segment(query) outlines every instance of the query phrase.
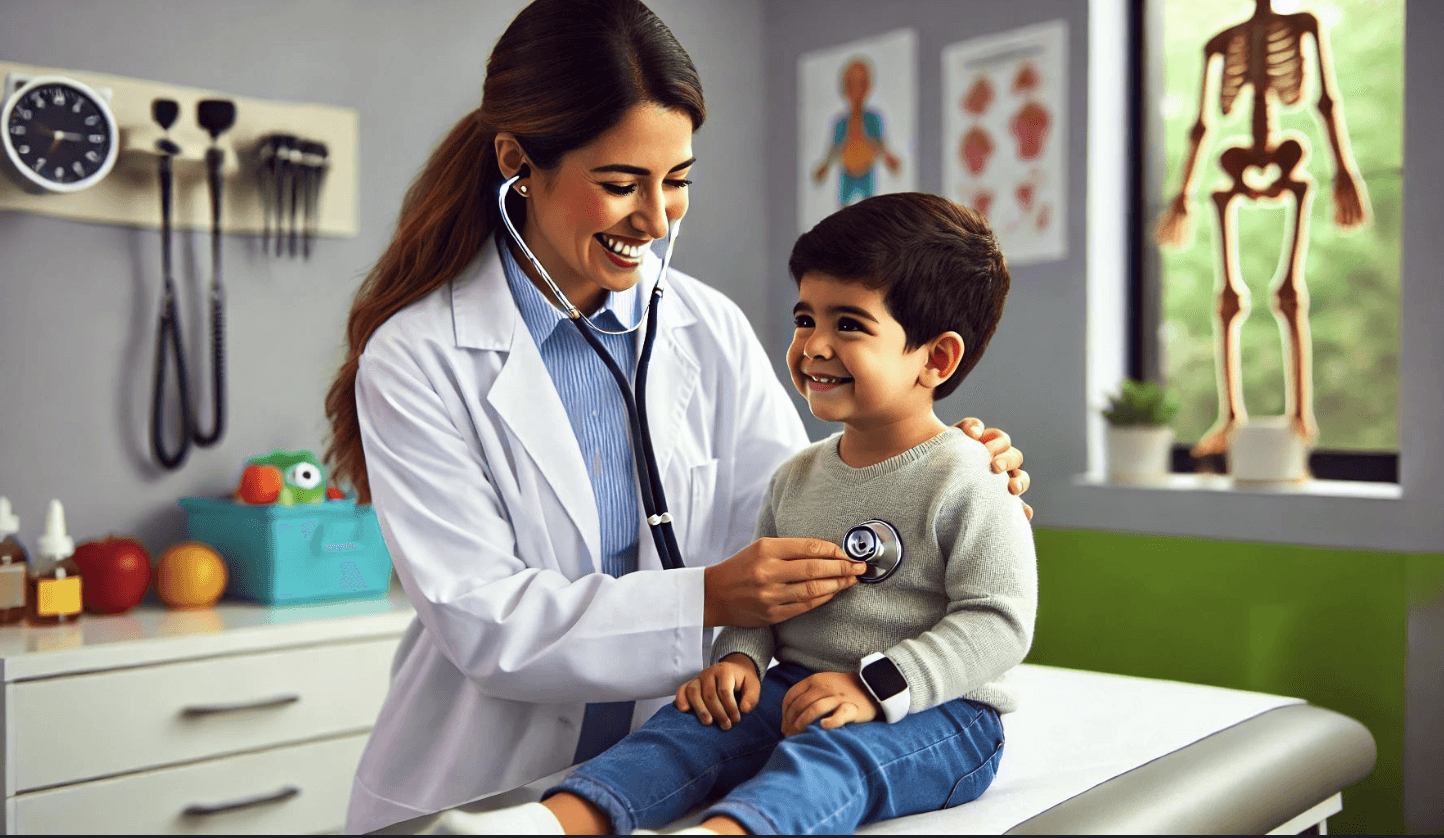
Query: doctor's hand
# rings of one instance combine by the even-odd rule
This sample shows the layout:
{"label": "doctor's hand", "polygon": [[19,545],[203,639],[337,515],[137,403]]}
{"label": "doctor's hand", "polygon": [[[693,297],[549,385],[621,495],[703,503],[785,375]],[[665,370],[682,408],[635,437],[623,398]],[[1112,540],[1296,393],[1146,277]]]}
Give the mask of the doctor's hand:
{"label": "doctor's hand", "polygon": [[743,653],[732,653],[703,671],[695,678],[683,684],[676,693],[675,707],[681,711],[694,713],[702,724],[710,725],[715,719],[722,730],[729,730],[732,725],[740,721],[741,715],[755,708],[760,695],[760,681],[754,663]]}
{"label": "doctor's hand", "polygon": [[785,738],[802,732],[815,720],[822,718],[821,726],[825,729],[833,729],[849,723],[873,721],[877,717],[880,709],[861,681],[857,672],[818,672],[798,682],[785,694],[782,706],[781,731]]}
{"label": "doctor's hand", "polygon": [[[1009,476],[1008,489],[1010,493],[1020,496],[1026,492],[1030,484],[1030,479],[1026,471],[1022,470],[1023,456],[1021,450],[1013,448],[1009,435],[997,428],[986,428],[980,419],[969,417],[956,424],[967,435],[984,443],[992,459],[993,473],[1007,472]],[[1026,516],[1030,521],[1033,517],[1033,508],[1024,500],[1023,507]]]}
{"label": "doctor's hand", "polygon": [[838,544],[818,539],[802,538],[762,538],[722,562],[706,568],[704,578],[704,626],[756,627],[775,624],[824,604],[836,595],[857,583],[857,577],[866,571],[867,564],[848,560]]}

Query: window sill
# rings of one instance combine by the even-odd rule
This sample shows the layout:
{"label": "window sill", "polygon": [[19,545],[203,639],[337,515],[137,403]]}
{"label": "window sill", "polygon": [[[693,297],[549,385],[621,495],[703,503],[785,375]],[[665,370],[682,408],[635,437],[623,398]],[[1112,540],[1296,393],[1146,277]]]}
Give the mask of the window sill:
{"label": "window sill", "polygon": [[1403,497],[1400,484],[1344,480],[1324,480],[1314,479],[1288,484],[1269,484],[1237,483],[1227,475],[1176,473],[1155,480],[1113,481],[1098,472],[1073,476],[1074,485],[1098,486],[1132,490],[1207,492],[1226,492],[1256,495],[1299,495],[1325,497],[1340,497],[1382,500],[1398,500]]}

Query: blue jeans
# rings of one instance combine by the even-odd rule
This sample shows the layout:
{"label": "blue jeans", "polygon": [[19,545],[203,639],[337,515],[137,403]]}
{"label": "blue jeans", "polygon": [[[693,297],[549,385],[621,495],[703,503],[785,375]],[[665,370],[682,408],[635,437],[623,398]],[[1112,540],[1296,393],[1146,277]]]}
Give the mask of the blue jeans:
{"label": "blue jeans", "polygon": [[700,723],[693,714],[666,705],[634,733],[587,763],[543,796],[566,790],[595,804],[611,817],[614,834],[627,834],[638,828],[657,829],[683,816],[705,801],[720,798],[703,816],[728,815],[754,834],[848,834],[864,823],[952,807],[975,799],[993,782],[1005,740],[996,710],[961,698],[906,717],[893,725],[881,720],[826,730],[816,721],[803,732],[785,739],[780,734],[782,699],[790,687],[813,673],[800,665],[782,663],[767,672],[758,705],[728,731]]}

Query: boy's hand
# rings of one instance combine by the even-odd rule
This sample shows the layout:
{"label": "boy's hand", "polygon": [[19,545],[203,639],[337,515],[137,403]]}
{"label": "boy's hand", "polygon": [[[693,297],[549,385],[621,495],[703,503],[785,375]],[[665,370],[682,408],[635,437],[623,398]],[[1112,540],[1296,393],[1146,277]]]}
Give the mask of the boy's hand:
{"label": "boy's hand", "polygon": [[824,729],[833,729],[852,722],[866,722],[877,718],[880,709],[856,672],[818,672],[795,684],[786,694],[783,701],[781,730],[784,736],[792,736],[805,730],[813,721],[825,716],[821,723]]}
{"label": "boy's hand", "polygon": [[[710,725],[715,718],[723,731],[740,721],[741,715],[755,708],[760,695],[760,681],[754,665],[750,658],[740,653],[733,653],[701,672],[698,676],[679,687],[676,694],[675,707],[684,712],[692,711],[704,725]],[[740,701],[736,694],[741,691]]]}

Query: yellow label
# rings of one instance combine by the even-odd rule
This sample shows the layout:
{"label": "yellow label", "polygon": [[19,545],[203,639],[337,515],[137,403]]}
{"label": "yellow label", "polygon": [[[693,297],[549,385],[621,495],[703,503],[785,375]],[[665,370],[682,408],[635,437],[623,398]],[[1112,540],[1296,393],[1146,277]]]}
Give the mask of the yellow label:
{"label": "yellow label", "polygon": [[50,580],[51,579],[38,580],[36,610],[39,616],[52,616],[78,613],[82,609],[81,586],[82,579],[78,576],[69,578]]}

